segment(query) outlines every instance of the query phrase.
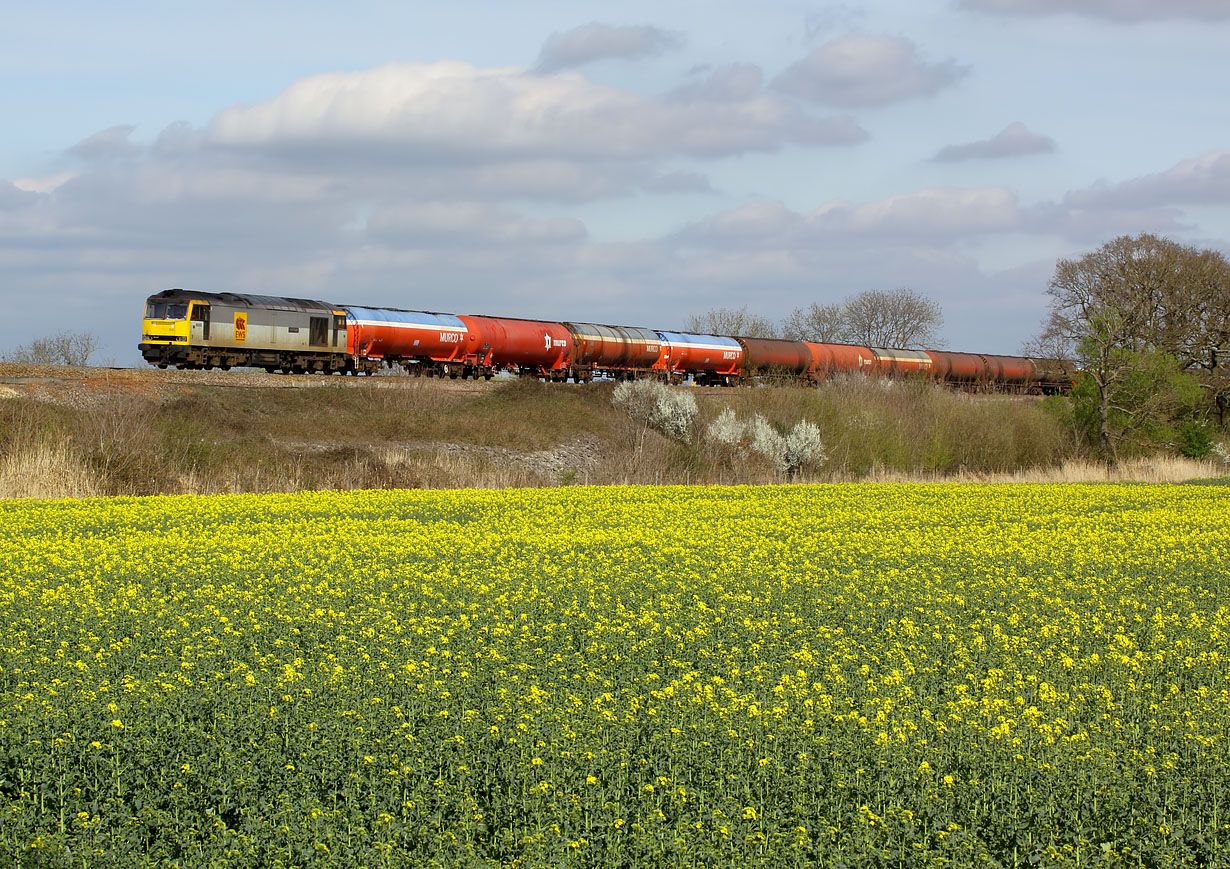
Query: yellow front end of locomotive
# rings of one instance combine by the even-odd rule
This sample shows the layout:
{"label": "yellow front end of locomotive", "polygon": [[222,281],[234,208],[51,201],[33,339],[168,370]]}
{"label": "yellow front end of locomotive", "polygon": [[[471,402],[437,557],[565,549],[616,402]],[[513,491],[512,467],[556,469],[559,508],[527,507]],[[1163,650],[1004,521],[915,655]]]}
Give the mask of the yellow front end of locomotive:
{"label": "yellow front end of locomotive", "polygon": [[147,304],[145,319],[143,319],[142,342],[146,344],[187,344],[190,340],[191,321],[189,316],[192,303],[186,302],[171,302],[150,300]]}

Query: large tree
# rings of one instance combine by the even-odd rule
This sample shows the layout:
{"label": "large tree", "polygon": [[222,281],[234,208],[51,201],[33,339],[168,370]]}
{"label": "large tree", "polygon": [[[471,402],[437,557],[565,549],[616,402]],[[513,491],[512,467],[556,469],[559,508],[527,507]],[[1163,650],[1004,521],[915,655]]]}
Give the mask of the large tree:
{"label": "large tree", "polygon": [[854,343],[880,347],[904,348],[935,345],[937,333],[943,322],[940,306],[936,302],[909,289],[900,288],[892,291],[867,290],[848,297],[840,303],[821,304],[813,303],[795,309],[783,322],[780,329],[764,317],[749,312],[748,307],[714,309],[688,319],[686,329],[692,332],[743,337],[778,338],[826,343]]}
{"label": "large tree", "polygon": [[1186,248],[1178,266],[1181,280],[1177,282],[1169,302],[1168,332],[1160,343],[1161,347],[1176,358],[1184,369],[1194,372],[1205,390],[1219,424],[1225,425],[1230,415],[1230,261],[1218,251]]}
{"label": "large tree", "polygon": [[717,308],[699,315],[693,315],[689,317],[685,326],[685,331],[702,334],[762,338],[777,338],[777,328],[771,321],[763,317],[749,312],[745,305],[739,308]]}
{"label": "large tree", "polygon": [[[1175,402],[1149,401],[1134,407],[1122,399],[1138,391],[1129,386],[1140,381],[1142,371],[1157,353],[1174,360],[1179,371],[1199,369],[1224,413],[1230,383],[1219,396],[1217,384],[1226,381],[1226,358],[1230,343],[1230,269],[1221,253],[1186,246],[1149,234],[1120,236],[1078,259],[1060,260],[1048,288],[1052,308],[1038,342],[1075,348],[1089,381],[1084,399],[1097,404],[1100,451],[1108,463],[1117,460],[1119,433],[1142,426],[1161,407],[1177,406]],[[1158,378],[1159,387],[1170,381]]]}
{"label": "large tree", "polygon": [[843,334],[848,342],[878,347],[902,348],[933,344],[943,321],[940,306],[934,301],[905,287],[890,291],[866,290],[846,299],[842,304]]}
{"label": "large tree", "polygon": [[783,322],[780,336],[789,340],[798,340],[822,343],[836,343],[844,340],[845,325],[841,304],[821,305],[813,302],[809,305],[795,309]]}

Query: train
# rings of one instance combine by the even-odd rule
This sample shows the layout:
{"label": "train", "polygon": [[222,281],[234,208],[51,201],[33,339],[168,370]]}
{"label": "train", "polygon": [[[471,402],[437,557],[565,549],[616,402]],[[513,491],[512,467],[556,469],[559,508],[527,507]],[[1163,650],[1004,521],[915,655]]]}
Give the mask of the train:
{"label": "train", "polygon": [[774,381],[817,383],[837,373],[853,372],[888,378],[919,377],[973,391],[1000,391],[1040,394],[1067,393],[1078,374],[1072,361],[949,351],[878,347],[740,336],[709,335],[600,324],[443,313],[334,303],[318,300],[247,294],[200,292],[176,288],[147,297],[139,352],[148,363],[163,368],[229,369],[233,367],[263,368],[270,373],[372,375],[384,368],[402,368],[411,375],[490,379],[502,371],[554,381],[584,383],[599,379],[655,378],[674,385],[689,381],[700,386],[735,386]]}

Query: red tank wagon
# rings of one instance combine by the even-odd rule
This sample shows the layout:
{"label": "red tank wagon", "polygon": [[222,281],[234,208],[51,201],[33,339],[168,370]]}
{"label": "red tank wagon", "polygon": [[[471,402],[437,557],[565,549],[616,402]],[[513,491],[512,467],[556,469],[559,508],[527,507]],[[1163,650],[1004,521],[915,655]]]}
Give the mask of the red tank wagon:
{"label": "red tank wagon", "polygon": [[984,358],[977,354],[943,351],[925,351],[932,360],[932,372],[936,379],[949,383],[969,385],[981,383],[987,379],[987,370]]}
{"label": "red tank wagon", "polygon": [[1028,358],[993,355],[984,355],[990,374],[990,380],[995,384],[1005,386],[1015,390],[1024,388],[1034,380],[1034,366]]}
{"label": "red tank wagon", "polygon": [[475,347],[474,363],[486,374],[499,369],[516,369],[518,373],[541,376],[553,380],[564,380],[568,378],[573,347],[572,334],[564,324],[541,321],[464,315],[458,317],[476,339],[472,342]]}
{"label": "red tank wagon", "polygon": [[874,351],[869,347],[856,345],[834,344],[819,344],[806,342],[817,362],[818,372],[822,362],[827,362],[827,376],[837,373],[873,373],[876,368],[876,359]]}
{"label": "red tank wagon", "polygon": [[736,339],[743,349],[743,355],[741,369],[743,378],[753,376],[802,378],[811,379],[818,362],[805,342],[788,340],[740,337]]}

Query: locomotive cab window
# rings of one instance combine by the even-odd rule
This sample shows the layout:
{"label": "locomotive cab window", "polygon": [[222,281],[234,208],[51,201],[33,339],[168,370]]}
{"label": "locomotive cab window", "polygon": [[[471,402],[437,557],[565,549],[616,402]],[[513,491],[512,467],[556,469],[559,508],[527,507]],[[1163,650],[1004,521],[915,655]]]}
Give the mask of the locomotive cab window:
{"label": "locomotive cab window", "polygon": [[311,317],[309,329],[309,344],[312,346],[327,346],[328,342],[328,332],[329,318],[323,317]]}
{"label": "locomotive cab window", "polygon": [[159,319],[182,320],[186,318],[188,313],[188,305],[184,303],[170,303],[163,301],[148,301],[146,309],[145,319]]}

